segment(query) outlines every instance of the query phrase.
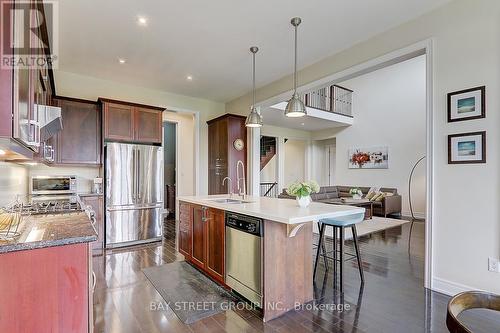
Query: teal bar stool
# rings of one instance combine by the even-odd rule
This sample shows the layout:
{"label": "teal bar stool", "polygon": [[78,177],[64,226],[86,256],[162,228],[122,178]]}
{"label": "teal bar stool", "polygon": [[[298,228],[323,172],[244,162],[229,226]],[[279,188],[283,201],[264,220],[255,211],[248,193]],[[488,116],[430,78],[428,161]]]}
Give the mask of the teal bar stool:
{"label": "teal bar stool", "polygon": [[[320,225],[320,233],[313,274],[315,279],[319,257],[322,256],[333,260],[334,266],[334,288],[337,274],[337,263],[339,263],[339,277],[340,291],[343,292],[344,270],[345,255],[344,251],[345,233],[345,228],[350,227],[352,231],[354,244],[356,255],[351,255],[352,257],[347,259],[349,260],[357,258],[358,267],[361,280],[364,284],[364,277],[361,258],[359,249],[356,225],[364,220],[364,213],[352,214],[354,215],[323,219],[319,221]],[[324,240],[326,227],[333,227],[333,258],[327,257],[327,253],[324,249]],[[339,233],[340,239],[339,249],[337,249],[337,237]],[[320,253],[320,249],[323,249],[323,254]]]}

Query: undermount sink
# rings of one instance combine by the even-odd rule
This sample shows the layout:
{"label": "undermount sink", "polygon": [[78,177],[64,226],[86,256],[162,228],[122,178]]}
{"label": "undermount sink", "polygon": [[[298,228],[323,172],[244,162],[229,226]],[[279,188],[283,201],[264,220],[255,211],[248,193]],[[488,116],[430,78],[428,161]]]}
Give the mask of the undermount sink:
{"label": "undermount sink", "polygon": [[238,199],[224,198],[220,198],[216,199],[211,199],[210,201],[217,203],[234,204],[250,203],[252,201],[247,201]]}

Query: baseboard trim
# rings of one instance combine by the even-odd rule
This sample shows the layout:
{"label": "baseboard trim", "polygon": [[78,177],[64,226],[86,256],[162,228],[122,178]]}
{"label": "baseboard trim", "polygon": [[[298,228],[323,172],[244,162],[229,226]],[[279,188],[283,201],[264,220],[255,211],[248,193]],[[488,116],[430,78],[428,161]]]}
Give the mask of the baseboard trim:
{"label": "baseboard trim", "polygon": [[483,291],[483,290],[469,286],[458,283],[443,279],[434,277],[432,281],[432,290],[451,296],[453,296],[462,292],[469,291]]}
{"label": "baseboard trim", "polygon": [[[414,216],[418,219],[425,219],[426,215],[425,212],[414,212]],[[403,216],[412,218],[411,217],[411,213],[410,211],[404,212],[404,210],[401,214]]]}

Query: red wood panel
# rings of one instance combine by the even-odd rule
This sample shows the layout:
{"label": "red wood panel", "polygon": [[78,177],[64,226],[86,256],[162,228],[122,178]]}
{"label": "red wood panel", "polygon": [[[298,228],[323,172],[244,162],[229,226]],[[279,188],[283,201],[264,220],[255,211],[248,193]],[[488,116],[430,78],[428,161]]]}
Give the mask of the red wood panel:
{"label": "red wood panel", "polygon": [[19,251],[0,255],[0,293],[1,297],[0,306],[0,332],[49,332],[56,333],[79,332],[89,332],[89,251],[87,243],[78,244],[32,250]]}

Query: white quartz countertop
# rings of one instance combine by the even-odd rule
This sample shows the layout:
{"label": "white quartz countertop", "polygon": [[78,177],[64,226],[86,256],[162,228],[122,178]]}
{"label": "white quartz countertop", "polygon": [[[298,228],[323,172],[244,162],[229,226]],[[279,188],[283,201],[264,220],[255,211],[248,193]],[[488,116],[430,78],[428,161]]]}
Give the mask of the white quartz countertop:
{"label": "white quartz countertop", "polygon": [[[306,208],[300,208],[295,200],[264,197],[257,197],[247,196],[244,203],[222,203],[213,201],[222,198],[229,198],[229,195],[211,195],[207,196],[179,196],[177,200],[223,210],[238,213],[287,224],[295,224],[307,222],[316,222],[321,219],[337,217],[360,213],[364,213],[365,208],[346,205],[338,205],[313,202]],[[236,195],[231,199],[239,199]]]}

